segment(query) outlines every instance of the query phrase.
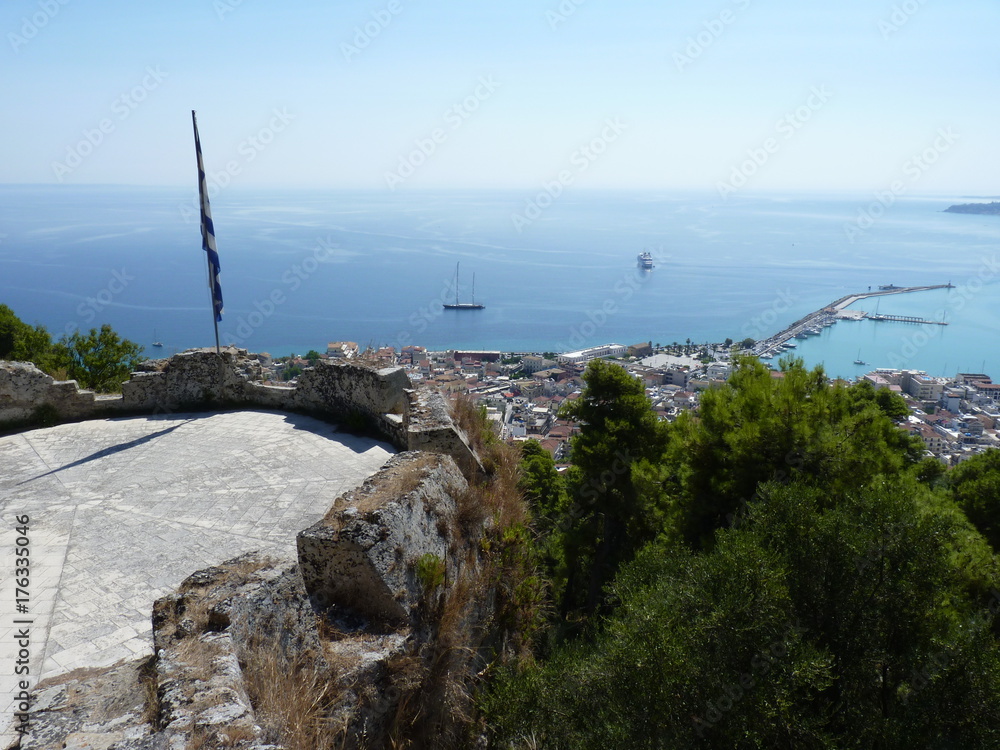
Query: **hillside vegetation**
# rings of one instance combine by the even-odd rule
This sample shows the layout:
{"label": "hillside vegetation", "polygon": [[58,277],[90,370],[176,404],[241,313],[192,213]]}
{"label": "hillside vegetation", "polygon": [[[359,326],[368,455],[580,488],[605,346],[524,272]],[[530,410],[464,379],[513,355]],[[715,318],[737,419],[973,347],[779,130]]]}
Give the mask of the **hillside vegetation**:
{"label": "hillside vegetation", "polygon": [[537,558],[550,584],[550,618],[536,638],[533,658],[500,670],[480,701],[495,746],[521,748],[984,748],[1000,746],[1000,648],[997,542],[1000,460],[988,453],[945,475],[895,423],[906,411],[900,397],[864,384],[830,387],[821,369],[806,370],[799,361],[786,361],[777,379],[755,360],[742,360],[726,387],[705,393],[700,411],[669,425],[653,419],[640,382],[606,361],[590,363],[583,396],[566,411],[583,425],[573,444],[573,469],[561,477],[546,454],[529,442],[523,452],[521,486],[532,509]]}
{"label": "hillside vegetation", "polygon": [[944,211],[948,212],[993,215],[1000,215],[1000,200],[988,203],[983,203],[961,204],[951,206]]}

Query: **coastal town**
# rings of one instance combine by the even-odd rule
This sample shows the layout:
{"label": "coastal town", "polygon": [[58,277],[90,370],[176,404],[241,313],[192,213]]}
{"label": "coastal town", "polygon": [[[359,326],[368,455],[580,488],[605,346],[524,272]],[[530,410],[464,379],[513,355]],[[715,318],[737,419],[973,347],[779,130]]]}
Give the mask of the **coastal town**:
{"label": "coastal town", "polygon": [[[311,351],[307,356],[272,360],[268,355],[258,355],[273,384],[294,383],[297,374],[321,360],[359,360],[378,366],[403,366],[412,381],[430,383],[449,396],[467,395],[484,408],[502,439],[512,441],[536,439],[560,465],[569,456],[569,443],[579,426],[560,416],[560,406],[579,397],[584,386],[583,373],[590,359],[602,358],[618,364],[643,383],[658,419],[672,421],[685,411],[697,411],[702,392],[722,386],[731,374],[734,359],[754,349],[730,340],[717,344],[677,344],[661,346],[648,342],[626,345],[612,343],[572,352],[514,353],[495,351],[430,351],[420,346],[407,346],[398,351],[391,347],[365,351],[354,342],[330,342],[324,352]],[[874,369],[859,378],[877,389],[887,389],[905,399],[910,413],[898,426],[922,440],[928,454],[951,466],[990,448],[1000,447],[1000,385],[984,373],[959,373],[952,377],[934,377],[917,370]],[[783,377],[780,368],[768,364],[773,378]]]}

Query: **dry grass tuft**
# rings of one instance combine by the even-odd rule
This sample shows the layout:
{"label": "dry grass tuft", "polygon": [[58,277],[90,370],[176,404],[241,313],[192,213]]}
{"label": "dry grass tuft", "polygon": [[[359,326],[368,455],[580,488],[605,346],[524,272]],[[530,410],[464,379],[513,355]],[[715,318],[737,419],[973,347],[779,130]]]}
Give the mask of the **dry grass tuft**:
{"label": "dry grass tuft", "polygon": [[[427,453],[422,454],[383,470],[371,484],[366,483],[361,494],[362,502],[354,505],[361,514],[378,508],[388,501],[401,498],[417,489],[427,474],[441,459],[435,454]],[[327,525],[336,525],[345,505],[339,501],[328,511],[323,520]]]}
{"label": "dry grass tuft", "polygon": [[243,668],[245,683],[259,723],[263,730],[263,740],[290,750],[331,750],[342,746],[347,726],[333,718],[334,710],[343,698],[344,687],[334,673],[321,668],[314,656],[306,654],[288,659],[258,643],[249,655]]}
{"label": "dry grass tuft", "polygon": [[459,394],[451,401],[451,414],[453,422],[464,432],[469,441],[470,445],[480,457],[484,447],[491,442],[500,441],[486,417],[484,410],[476,406],[469,394]]}
{"label": "dry grass tuft", "polygon": [[162,730],[161,715],[161,703],[158,691],[156,664],[156,655],[149,657],[143,662],[138,671],[139,682],[143,695],[143,720],[150,724],[154,731]]}
{"label": "dry grass tuft", "polygon": [[190,636],[179,641],[172,650],[175,658],[187,667],[190,671],[191,676],[195,679],[206,681],[210,678],[213,670],[213,662],[220,654],[220,649],[214,642],[204,640],[201,636]]}
{"label": "dry grass tuft", "polygon": [[186,750],[214,750],[247,747],[256,741],[256,736],[248,728],[236,728],[228,727],[223,730],[212,729],[205,727],[199,727],[192,725],[189,738],[186,744]]}
{"label": "dry grass tuft", "polygon": [[476,726],[475,689],[491,660],[519,654],[523,649],[519,628],[530,626],[539,599],[531,582],[534,571],[529,550],[530,536],[525,532],[530,516],[517,484],[520,478],[520,450],[499,441],[482,413],[466,396],[454,401],[453,420],[465,433],[488,471],[487,477],[474,477],[467,491],[453,493],[457,503],[457,538],[452,548],[447,585],[432,611],[427,612],[434,635],[419,653],[395,659],[391,670],[394,687],[400,691],[400,698],[389,736],[392,748],[462,747],[468,744]]}

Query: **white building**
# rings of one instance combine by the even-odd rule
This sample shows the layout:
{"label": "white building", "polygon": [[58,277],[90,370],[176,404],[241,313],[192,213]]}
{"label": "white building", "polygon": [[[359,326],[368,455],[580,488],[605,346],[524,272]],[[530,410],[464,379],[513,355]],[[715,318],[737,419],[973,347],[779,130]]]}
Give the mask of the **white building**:
{"label": "white building", "polygon": [[558,355],[557,360],[562,363],[573,364],[584,363],[596,358],[609,357],[620,357],[625,355],[627,351],[627,347],[619,344],[612,343],[604,345]]}
{"label": "white building", "polygon": [[342,342],[332,342],[328,343],[327,354],[330,358],[352,358],[358,354],[359,348],[357,342],[344,341]]}
{"label": "white building", "polygon": [[725,380],[729,378],[732,369],[730,363],[716,361],[710,364],[707,369],[707,376],[711,379],[718,379]]}

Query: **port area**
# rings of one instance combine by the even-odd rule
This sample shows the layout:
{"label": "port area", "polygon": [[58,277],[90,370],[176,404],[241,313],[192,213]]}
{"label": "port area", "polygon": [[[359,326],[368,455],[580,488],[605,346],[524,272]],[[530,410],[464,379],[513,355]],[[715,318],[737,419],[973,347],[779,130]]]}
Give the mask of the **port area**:
{"label": "port area", "polygon": [[945,321],[928,320],[917,317],[868,313],[860,310],[846,310],[849,306],[861,300],[869,298],[939,289],[954,288],[950,282],[946,284],[924,286],[883,288],[878,291],[852,294],[845,296],[814,312],[796,321],[778,333],[768,338],[757,342],[751,349],[751,353],[763,359],[769,359],[795,347],[794,339],[804,339],[821,333],[823,328],[842,320],[858,321],[864,319],[922,324],[947,325]]}

